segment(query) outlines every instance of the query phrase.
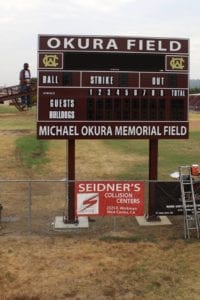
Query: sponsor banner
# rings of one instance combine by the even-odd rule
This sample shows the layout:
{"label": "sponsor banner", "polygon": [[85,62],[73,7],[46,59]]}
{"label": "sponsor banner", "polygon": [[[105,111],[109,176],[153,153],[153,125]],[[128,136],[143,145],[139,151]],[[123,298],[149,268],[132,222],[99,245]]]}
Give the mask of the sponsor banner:
{"label": "sponsor banner", "polygon": [[76,182],[76,209],[77,215],[82,216],[140,216],[144,215],[144,182],[140,181],[87,181],[81,182]]}
{"label": "sponsor banner", "polygon": [[[180,182],[176,182],[155,182],[156,192],[156,215],[182,215],[183,213],[183,207],[182,203],[180,186]],[[193,184],[195,196],[197,211],[200,212],[200,181],[197,181],[193,183]],[[193,205],[188,204],[187,207],[189,211],[192,210]]]}

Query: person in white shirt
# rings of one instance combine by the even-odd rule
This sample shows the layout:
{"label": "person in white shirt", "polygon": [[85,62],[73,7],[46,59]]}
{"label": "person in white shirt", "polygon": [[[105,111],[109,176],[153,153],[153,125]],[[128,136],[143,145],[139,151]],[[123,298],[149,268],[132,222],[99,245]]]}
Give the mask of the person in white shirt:
{"label": "person in white shirt", "polygon": [[[23,69],[20,72],[20,91],[23,93],[30,92],[31,90],[30,86],[31,84],[31,72],[30,72],[28,63],[24,63]],[[29,93],[28,95],[24,95],[21,97],[22,105],[24,106],[31,107],[31,97]]]}

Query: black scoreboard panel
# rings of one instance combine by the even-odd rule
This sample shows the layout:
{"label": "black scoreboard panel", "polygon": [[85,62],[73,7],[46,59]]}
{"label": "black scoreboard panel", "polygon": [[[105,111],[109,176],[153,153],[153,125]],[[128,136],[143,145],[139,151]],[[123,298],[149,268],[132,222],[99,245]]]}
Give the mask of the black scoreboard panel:
{"label": "black scoreboard panel", "polygon": [[145,121],[149,120],[160,121],[180,121],[187,116],[187,105],[186,100],[182,99],[177,99],[169,101],[165,99],[159,98],[120,98],[101,98],[97,99],[93,98],[87,98],[87,112],[86,119],[89,121],[102,120],[109,121],[132,120]]}
{"label": "black scoreboard panel", "polygon": [[111,70],[126,71],[159,71],[165,69],[165,55],[157,54],[152,54],[118,53],[99,53],[93,52],[95,53],[73,52],[68,52],[64,54],[64,69],[69,70],[103,70],[107,71]]}
{"label": "black scoreboard panel", "polygon": [[[127,38],[120,39],[96,38],[96,44],[93,42],[93,48],[99,45],[99,49],[91,49],[85,50],[87,42],[78,48],[75,38],[63,38],[63,48],[60,47],[62,39],[40,36],[40,40],[38,80],[38,138],[45,138],[156,138],[188,138],[188,40],[165,39],[153,40],[140,39],[138,48],[133,51],[122,51]],[[129,40],[126,45],[135,45],[137,40]],[[92,42],[94,38],[88,36],[87,43]],[[150,45],[143,52],[144,45]],[[105,42],[107,49],[102,49]],[[108,50],[108,44],[112,48]]]}

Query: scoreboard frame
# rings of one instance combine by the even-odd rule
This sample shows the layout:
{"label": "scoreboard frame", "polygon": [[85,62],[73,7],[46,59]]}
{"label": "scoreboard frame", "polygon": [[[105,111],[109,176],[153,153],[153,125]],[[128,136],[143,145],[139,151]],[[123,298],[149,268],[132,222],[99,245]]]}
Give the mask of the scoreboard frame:
{"label": "scoreboard frame", "polygon": [[189,84],[189,40],[180,38],[168,38],[117,36],[104,36],[38,35],[38,98],[37,121],[37,137],[41,139],[187,139],[189,134],[188,110]]}

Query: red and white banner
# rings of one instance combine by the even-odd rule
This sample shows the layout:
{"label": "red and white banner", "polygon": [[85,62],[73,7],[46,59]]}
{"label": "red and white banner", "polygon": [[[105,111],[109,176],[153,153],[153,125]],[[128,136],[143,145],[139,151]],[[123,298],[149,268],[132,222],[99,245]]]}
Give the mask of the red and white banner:
{"label": "red and white banner", "polygon": [[91,216],[89,215],[98,216],[140,216],[144,215],[144,182],[142,181],[89,181],[80,181],[76,183],[76,211],[78,216]]}

